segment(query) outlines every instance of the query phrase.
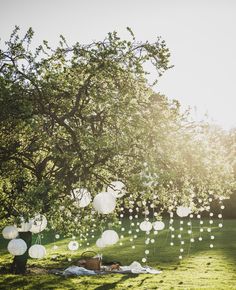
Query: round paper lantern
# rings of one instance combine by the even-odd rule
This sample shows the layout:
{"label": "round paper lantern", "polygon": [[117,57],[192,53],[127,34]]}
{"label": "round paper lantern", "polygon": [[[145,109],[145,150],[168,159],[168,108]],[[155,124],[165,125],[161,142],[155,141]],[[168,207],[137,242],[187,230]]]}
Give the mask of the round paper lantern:
{"label": "round paper lantern", "polygon": [[36,215],[34,219],[31,220],[32,225],[30,231],[33,233],[38,233],[44,230],[47,226],[47,220],[45,216],[43,215]]}
{"label": "round paper lantern", "polygon": [[106,245],[102,238],[99,238],[96,242],[96,246],[100,248],[102,248],[106,247]]}
{"label": "round paper lantern", "polygon": [[162,230],[166,227],[165,226],[164,222],[160,221],[157,221],[153,223],[153,226],[154,230],[155,230],[159,231],[157,230]]}
{"label": "round paper lantern", "polygon": [[186,217],[191,213],[191,209],[187,207],[181,206],[179,206],[176,211],[177,215],[180,217]]}
{"label": "round paper lantern", "polygon": [[102,235],[102,239],[106,245],[112,245],[117,243],[119,239],[119,237],[117,233],[113,230],[107,230],[103,232]]}
{"label": "round paper lantern", "polygon": [[77,188],[79,189],[74,189],[72,193],[73,197],[74,198],[75,198],[78,203],[79,207],[83,208],[84,207],[88,206],[92,199],[91,196],[90,192],[85,188],[80,188],[82,189]]}
{"label": "round paper lantern", "polygon": [[141,268],[141,264],[139,262],[135,261],[131,263],[129,267],[131,270],[134,269]]}
{"label": "round paper lantern", "polygon": [[29,248],[29,255],[31,258],[40,259],[44,258],[46,254],[46,250],[45,247],[39,244],[36,244],[34,245]]}
{"label": "round paper lantern", "polygon": [[23,239],[12,239],[8,244],[7,248],[10,254],[14,255],[15,256],[19,256],[24,254],[27,250],[27,245]]}
{"label": "round paper lantern", "polygon": [[125,186],[125,184],[120,181],[114,181],[110,183],[107,188],[107,192],[112,193],[116,198],[120,198],[120,197],[124,196],[125,192],[124,190]]}
{"label": "round paper lantern", "polygon": [[2,234],[5,239],[15,239],[18,235],[18,231],[16,227],[14,226],[7,226],[3,229]]}
{"label": "round paper lantern", "polygon": [[152,225],[151,222],[147,221],[143,221],[142,223],[141,221],[140,228],[141,230],[146,232],[151,230],[152,229]]}
{"label": "round paper lantern", "polygon": [[72,251],[78,250],[79,246],[78,242],[76,241],[70,241],[68,245],[68,249]]}
{"label": "round paper lantern", "polygon": [[135,274],[135,273],[139,273],[143,270],[144,270],[140,263],[135,261],[133,263],[132,261],[132,265],[131,263],[129,267],[131,271],[131,272]]}
{"label": "round paper lantern", "polygon": [[165,228],[165,224],[161,221],[157,221],[152,224],[154,230],[156,231],[160,231],[164,229]]}
{"label": "round paper lantern", "polygon": [[26,232],[30,231],[30,230],[32,226],[32,220],[29,220],[29,222],[24,222],[26,221],[22,218],[21,217],[21,222],[20,227],[17,228],[19,232]]}
{"label": "round paper lantern", "polygon": [[112,193],[104,192],[100,192],[102,193],[97,194],[94,199],[93,202],[93,206],[95,210],[99,213],[104,214],[108,214],[114,211],[116,204],[116,199]]}

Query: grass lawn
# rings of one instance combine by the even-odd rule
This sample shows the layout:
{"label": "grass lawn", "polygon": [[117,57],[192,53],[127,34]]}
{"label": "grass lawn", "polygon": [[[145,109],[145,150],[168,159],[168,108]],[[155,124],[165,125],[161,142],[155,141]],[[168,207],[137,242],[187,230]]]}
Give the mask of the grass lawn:
{"label": "grass lawn", "polygon": [[[33,273],[23,276],[4,274],[0,274],[0,289],[82,289],[98,289],[168,289],[236,289],[236,220],[225,220],[223,229],[218,229],[216,220],[212,227],[212,233],[207,232],[208,221],[204,222],[204,231],[202,235],[203,239],[200,243],[197,238],[199,235],[199,221],[195,220],[193,223],[193,230],[195,238],[195,242],[190,246],[186,223],[185,221],[184,230],[182,235],[185,239],[183,259],[179,260],[180,241],[177,236],[180,232],[176,230],[174,241],[174,246],[170,247],[170,233],[167,229],[160,232],[157,235],[151,234],[150,239],[155,238],[155,243],[146,245],[146,249],[150,251],[147,264],[164,271],[160,275],[143,274],[139,275],[133,274],[112,274],[101,276],[90,276],[66,278],[48,274],[41,273],[37,274]],[[46,269],[65,267],[69,265],[68,258],[73,260],[78,258],[85,248],[72,252],[67,249],[67,244],[72,239],[64,238],[54,241],[53,234],[49,232],[44,234],[42,242],[47,248],[47,258],[42,260],[36,260],[30,259],[29,265],[33,272],[34,267]],[[100,250],[94,246],[96,237],[90,241],[92,246],[88,249],[93,249],[97,252],[102,252],[105,260],[109,261],[116,260],[120,261],[123,265],[128,265],[135,260],[140,262],[144,255],[145,248],[145,234],[141,233],[137,233],[138,238],[134,239],[135,250],[131,248],[132,242],[129,241],[130,237],[127,232],[130,225],[128,221],[124,221],[124,226],[126,229],[123,241],[123,245],[117,245]],[[8,265],[12,258],[6,251],[7,242],[0,238],[0,266]],[[212,242],[209,235],[214,235],[213,248],[208,247]],[[59,247],[56,250],[52,248],[55,244]],[[57,255],[57,259],[52,259],[52,255]],[[179,224],[176,224],[175,228],[179,228]]]}

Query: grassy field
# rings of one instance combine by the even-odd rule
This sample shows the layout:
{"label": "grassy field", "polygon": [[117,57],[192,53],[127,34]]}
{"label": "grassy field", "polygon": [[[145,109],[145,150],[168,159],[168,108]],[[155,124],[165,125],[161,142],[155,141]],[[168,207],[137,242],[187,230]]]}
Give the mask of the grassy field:
{"label": "grassy field", "polygon": [[[223,229],[218,229],[216,220],[212,226],[212,233],[207,232],[208,221],[203,222],[206,226],[202,235],[203,240],[198,242],[199,230],[199,221],[193,221],[193,230],[195,238],[195,242],[190,245],[186,223],[182,235],[186,243],[183,246],[184,251],[182,255],[183,259],[179,260],[180,241],[177,236],[179,232],[175,232],[174,246],[170,247],[170,233],[167,229],[160,232],[156,235],[151,234],[150,239],[155,238],[155,243],[146,245],[146,249],[150,251],[148,258],[147,264],[163,271],[160,275],[143,274],[139,275],[133,274],[112,274],[101,276],[90,276],[66,278],[45,273],[42,271],[37,272],[39,268],[44,269],[67,267],[72,262],[78,258],[85,248],[72,252],[67,249],[67,244],[71,239],[63,239],[63,237],[55,242],[52,233],[45,233],[42,242],[47,248],[47,258],[42,260],[29,260],[29,266],[32,273],[23,276],[4,274],[0,275],[0,289],[88,289],[101,289],[181,289],[236,289],[236,220],[225,220]],[[104,260],[111,261],[118,260],[124,265],[128,265],[135,260],[140,262],[144,256],[145,246],[145,236],[143,233],[137,233],[138,238],[134,239],[135,250],[130,247],[134,244],[129,241],[130,237],[125,231],[125,239],[122,239],[123,245],[117,245],[100,250],[94,244],[96,237],[90,241],[91,245],[90,249],[103,253]],[[8,265],[12,258],[7,254],[6,249],[7,241],[0,239],[0,266]],[[208,247],[212,242],[209,235],[214,235],[213,248]],[[125,228],[127,230],[129,226],[126,220]],[[57,245],[58,249],[53,249],[53,245]],[[55,260],[54,254],[58,257]],[[180,227],[176,223],[176,228]],[[72,261],[68,261],[69,257]]]}

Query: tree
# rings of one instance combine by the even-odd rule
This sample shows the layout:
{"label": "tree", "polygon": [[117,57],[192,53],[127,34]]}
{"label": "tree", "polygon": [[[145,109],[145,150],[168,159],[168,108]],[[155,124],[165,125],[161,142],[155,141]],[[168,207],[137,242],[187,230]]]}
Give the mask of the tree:
{"label": "tree", "polygon": [[[212,134],[207,124],[197,124],[190,121],[187,113],[181,113],[180,104],[154,92],[153,88],[148,83],[144,64],[149,61],[156,69],[159,77],[170,67],[169,62],[170,53],[164,41],[159,38],[154,44],[137,42],[131,30],[131,41],[120,39],[116,33],[109,33],[105,40],[83,45],[77,43],[70,48],[63,37],[56,49],[51,49],[47,42],[32,51],[30,45],[33,35],[32,28],[21,39],[17,27],[6,44],[6,49],[0,51],[0,104],[2,111],[0,126],[0,202],[3,206],[0,210],[1,224],[20,223],[20,218],[27,220],[37,213],[45,214],[52,228],[69,233],[83,232],[97,222],[103,225],[110,221],[116,222],[123,207],[138,213],[143,219],[151,209],[156,208],[158,218],[164,210],[174,212],[179,205],[190,206],[193,212],[209,210],[209,196],[218,197],[230,195],[235,185],[231,164],[228,160],[224,144]],[[73,188],[87,188],[93,197],[115,179],[125,182],[127,195],[117,201],[115,214],[101,216],[91,210],[91,206],[79,208],[73,197]],[[15,260],[16,271],[24,272],[27,259],[27,255]]]}
{"label": "tree", "polygon": [[[235,159],[236,153],[236,132],[235,128],[225,132],[221,128],[214,126],[210,126],[209,129],[211,136],[212,143],[217,139],[218,141],[224,149],[224,153],[225,159],[224,165],[231,169],[232,171],[233,178],[235,181],[236,177],[236,157]],[[235,218],[236,216],[236,202],[235,204],[236,197],[236,193],[235,186],[232,190],[232,195],[228,196],[228,197],[224,204],[225,204],[225,208],[224,217],[227,218]],[[224,180],[227,181],[227,178]]]}
{"label": "tree", "polygon": [[[27,220],[36,213],[47,213],[47,217],[54,227],[61,227],[68,230],[72,229],[75,214],[78,210],[74,205],[71,195],[71,190],[79,186],[88,188],[94,195],[116,175],[123,180],[137,165],[135,160],[138,156],[135,152],[138,142],[136,142],[136,122],[139,118],[139,113],[144,104],[148,103],[151,91],[147,83],[145,70],[142,65],[148,61],[152,63],[160,76],[169,66],[169,52],[164,42],[159,38],[154,44],[137,42],[130,30],[132,41],[121,40],[116,33],[109,33],[105,40],[85,45],[76,44],[70,48],[62,36],[59,46],[55,49],[50,48],[46,41],[33,52],[29,48],[34,33],[30,28],[24,37],[20,39],[17,26],[6,44],[6,49],[0,51],[0,77],[2,114],[1,119],[1,142],[0,146],[1,174],[1,201],[3,208],[0,213],[4,222],[17,222],[21,216]],[[82,217],[86,214],[86,210],[80,210],[79,217],[83,228],[83,221]],[[129,164],[128,169],[123,168],[124,161]],[[60,210],[63,205],[64,211]]]}
{"label": "tree", "polygon": [[134,199],[138,200],[144,211],[150,212],[150,208],[155,208],[157,216],[161,217],[163,211],[173,214],[178,206],[185,206],[191,208],[192,212],[206,215],[208,213],[217,209],[213,202],[220,203],[224,199],[228,198],[235,189],[235,177],[233,169],[233,165],[232,150],[230,155],[224,140],[226,136],[225,132],[221,129],[215,130],[213,126],[206,123],[198,123],[190,120],[188,112],[181,113],[180,109],[180,105],[177,100],[171,101],[161,94],[153,94],[150,98],[152,105],[147,106],[143,112],[143,117],[144,121],[140,123],[139,130],[145,136],[145,140],[142,144],[142,154],[145,161],[144,168],[141,169],[141,173],[133,174]]}

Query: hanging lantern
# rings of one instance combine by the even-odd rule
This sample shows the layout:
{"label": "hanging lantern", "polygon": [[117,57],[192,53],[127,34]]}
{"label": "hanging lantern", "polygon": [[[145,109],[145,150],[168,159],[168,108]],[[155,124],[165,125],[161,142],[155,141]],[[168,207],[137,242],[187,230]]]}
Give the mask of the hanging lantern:
{"label": "hanging lantern", "polygon": [[78,189],[74,189],[72,193],[71,193],[73,197],[74,198],[75,198],[78,203],[79,207],[83,208],[89,205],[92,199],[90,192],[85,188],[76,188]]}
{"label": "hanging lantern", "polygon": [[72,251],[78,250],[79,246],[78,242],[76,241],[70,241],[68,245],[68,249]]}
{"label": "hanging lantern", "polygon": [[106,245],[112,245],[116,244],[119,240],[119,237],[117,233],[113,230],[107,230],[103,232],[102,235],[102,239]]}
{"label": "hanging lantern", "polygon": [[111,193],[115,196],[113,197],[119,198],[125,195],[125,184],[120,181],[114,181],[110,183],[107,188],[107,192]]}
{"label": "hanging lantern", "polygon": [[15,239],[18,235],[18,231],[16,227],[14,226],[7,226],[3,229],[2,234],[5,239]]}
{"label": "hanging lantern", "polygon": [[97,194],[94,199],[93,202],[93,206],[95,210],[99,213],[104,214],[108,214],[114,211],[116,204],[116,198],[112,195],[114,194],[106,192],[102,192],[98,194]]}
{"label": "hanging lantern", "polygon": [[153,223],[153,226],[154,230],[159,231],[157,230],[162,230],[166,227],[165,226],[164,222],[160,221],[157,221]]}
{"label": "hanging lantern", "polygon": [[179,206],[176,211],[177,215],[180,217],[186,217],[191,213],[191,209],[187,207],[181,206]]}
{"label": "hanging lantern", "polygon": [[32,225],[30,231],[33,233],[38,233],[44,230],[47,226],[47,220],[45,216],[43,215],[36,215],[31,221]]}
{"label": "hanging lantern", "polygon": [[142,221],[144,222],[141,222],[140,226],[139,226],[141,230],[146,232],[151,231],[152,227],[152,226],[151,222],[147,221]]}
{"label": "hanging lantern", "polygon": [[45,247],[39,244],[36,244],[34,245],[29,248],[29,255],[31,258],[40,259],[44,258],[46,254],[46,250]]}
{"label": "hanging lantern", "polygon": [[102,248],[106,247],[106,245],[103,239],[101,238],[99,238],[96,242],[96,246],[100,248]]}
{"label": "hanging lantern", "polygon": [[8,244],[7,248],[10,254],[12,254],[14,256],[20,256],[24,254],[27,250],[27,245],[23,239],[12,239]]}
{"label": "hanging lantern", "polygon": [[21,223],[19,227],[17,228],[18,230],[18,232],[26,232],[30,231],[30,230],[32,226],[32,220],[28,221],[30,222],[25,222],[24,218],[21,218]]}
{"label": "hanging lantern", "polygon": [[17,228],[19,232],[26,232],[30,231],[31,227],[32,227],[32,223],[30,222],[26,223],[28,222],[22,222],[19,228]]}

